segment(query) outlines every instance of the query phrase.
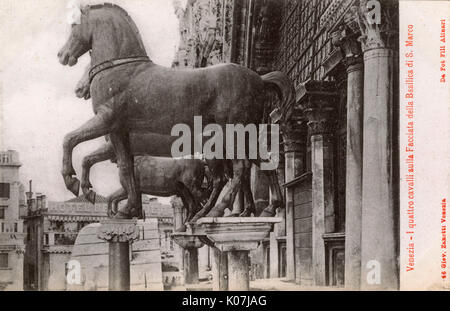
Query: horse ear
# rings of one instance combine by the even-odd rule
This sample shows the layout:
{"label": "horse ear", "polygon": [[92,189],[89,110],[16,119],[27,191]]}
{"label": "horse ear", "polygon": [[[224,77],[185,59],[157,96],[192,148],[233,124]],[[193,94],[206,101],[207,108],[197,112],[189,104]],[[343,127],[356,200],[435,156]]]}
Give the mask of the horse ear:
{"label": "horse ear", "polygon": [[87,14],[89,10],[89,5],[85,5],[80,7],[81,12],[83,15],[87,15]]}

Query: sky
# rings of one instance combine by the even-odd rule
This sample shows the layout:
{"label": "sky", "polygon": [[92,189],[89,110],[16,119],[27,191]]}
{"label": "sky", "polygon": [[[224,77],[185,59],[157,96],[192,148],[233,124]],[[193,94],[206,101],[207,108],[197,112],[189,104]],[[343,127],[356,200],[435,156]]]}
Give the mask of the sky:
{"label": "sky", "polygon": [[[60,65],[56,55],[68,38],[71,26],[66,23],[67,0],[0,0],[0,41],[2,45],[0,52],[0,150],[15,150],[19,152],[22,165],[20,169],[20,180],[26,186],[29,179],[33,180],[33,191],[46,194],[49,200],[61,201],[73,198],[73,194],[66,190],[60,173],[62,165],[62,144],[64,135],[80,126],[94,116],[90,100],[86,101],[75,96],[74,89],[89,62],[88,55],[81,57],[77,65],[70,67]],[[149,56],[155,63],[167,66],[171,65],[179,41],[178,30],[178,23],[171,0],[108,0],[107,2],[118,4],[128,12],[135,22],[140,31]],[[98,194],[105,196],[115,191],[120,187],[116,165],[108,161],[94,166],[91,171],[91,182]],[[82,143],[74,149],[73,161],[77,176],[81,177],[81,163],[83,156],[93,151],[104,143],[104,138]],[[98,4],[106,1],[82,1],[82,4]]]}

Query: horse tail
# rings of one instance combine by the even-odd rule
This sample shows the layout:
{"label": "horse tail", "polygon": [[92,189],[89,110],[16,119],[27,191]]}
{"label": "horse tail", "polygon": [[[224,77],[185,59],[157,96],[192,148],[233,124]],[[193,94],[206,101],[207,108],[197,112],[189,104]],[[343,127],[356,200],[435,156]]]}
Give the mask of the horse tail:
{"label": "horse tail", "polygon": [[288,76],[282,72],[278,71],[274,71],[261,76],[264,84],[267,88],[272,88],[276,91],[281,102],[279,106],[280,112],[283,119],[289,118],[293,108],[295,101],[295,91],[294,86],[292,82]]}

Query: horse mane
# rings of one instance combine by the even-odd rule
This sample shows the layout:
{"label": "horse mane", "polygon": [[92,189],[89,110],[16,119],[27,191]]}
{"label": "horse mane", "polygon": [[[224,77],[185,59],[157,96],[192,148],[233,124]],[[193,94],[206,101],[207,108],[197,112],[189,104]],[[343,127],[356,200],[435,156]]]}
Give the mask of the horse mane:
{"label": "horse mane", "polygon": [[91,5],[87,5],[86,7],[88,11],[91,10],[107,8],[115,9],[121,13],[125,18],[131,27],[135,32],[139,38],[141,42],[142,46],[144,46],[143,43],[139,30],[131,17],[126,10],[119,6],[111,3],[106,2],[102,4]]}

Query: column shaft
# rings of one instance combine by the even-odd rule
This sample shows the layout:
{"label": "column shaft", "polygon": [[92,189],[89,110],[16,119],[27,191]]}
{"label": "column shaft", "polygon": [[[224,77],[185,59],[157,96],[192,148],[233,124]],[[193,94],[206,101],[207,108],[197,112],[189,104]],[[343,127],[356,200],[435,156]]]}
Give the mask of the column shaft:
{"label": "column shaft", "polygon": [[185,258],[184,259],[184,272],[185,284],[195,284],[199,283],[198,257],[198,248],[186,248],[184,251]]}
{"label": "column shaft", "polygon": [[[288,280],[295,280],[295,264],[294,241],[294,225],[293,196],[292,189],[288,188],[286,191],[286,231],[286,276]],[[285,152],[285,176],[286,182],[291,181],[295,177],[294,172],[294,162],[295,160],[293,152]]]}
{"label": "column shaft", "polygon": [[363,130],[363,94],[364,80],[363,63],[357,63],[348,66],[347,71],[348,75],[347,82],[347,136],[346,159],[346,220],[345,255],[345,286],[350,289],[360,289],[361,265],[361,224],[362,202],[362,174]]}
{"label": "column shaft", "polygon": [[130,253],[129,242],[109,242],[109,291],[130,291]]}
{"label": "column shaft", "polygon": [[[362,289],[398,289],[397,253],[395,225],[395,212],[394,208],[392,172],[393,168],[392,157],[392,119],[393,91],[393,51],[386,48],[377,48],[364,51],[364,128],[362,209],[362,218],[361,283]],[[379,278],[376,277],[379,270]]]}
{"label": "column shaft", "polygon": [[228,265],[227,254],[226,252],[222,252],[216,248],[211,248],[213,253],[212,270],[213,278],[212,283],[213,287],[213,291],[224,291],[228,290]]}
{"label": "column shaft", "polygon": [[325,274],[325,246],[323,236],[325,233],[334,232],[334,193],[333,148],[331,135],[327,134],[319,134],[311,137],[312,169],[312,184],[312,259],[313,273],[315,285],[325,285],[326,281]]}
{"label": "column shaft", "polygon": [[228,277],[229,281],[228,286],[230,291],[249,291],[249,251],[229,251],[228,254]]}

